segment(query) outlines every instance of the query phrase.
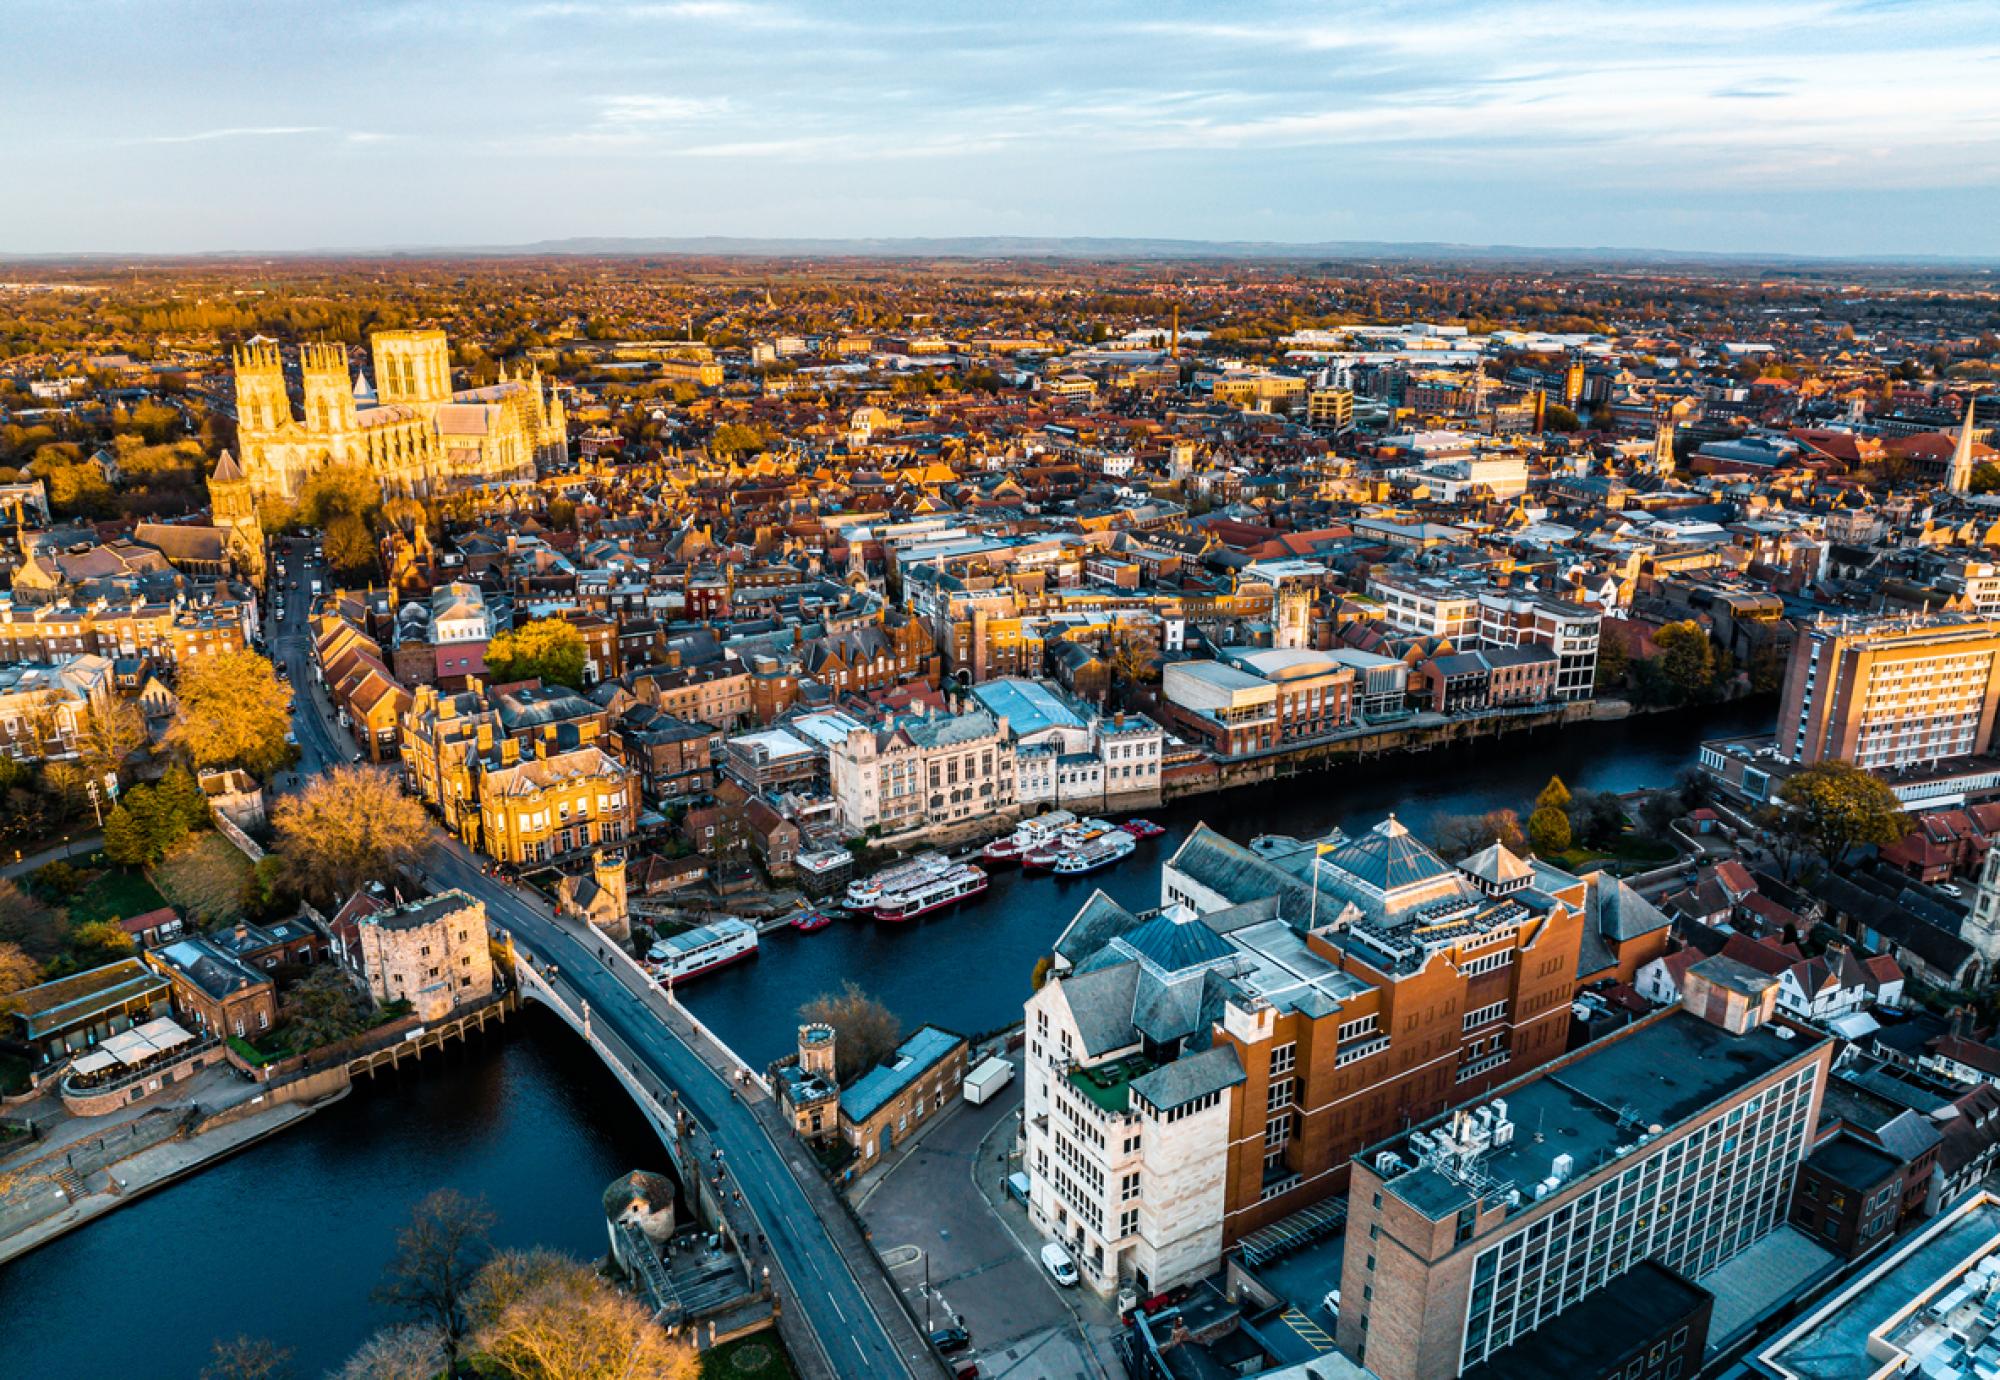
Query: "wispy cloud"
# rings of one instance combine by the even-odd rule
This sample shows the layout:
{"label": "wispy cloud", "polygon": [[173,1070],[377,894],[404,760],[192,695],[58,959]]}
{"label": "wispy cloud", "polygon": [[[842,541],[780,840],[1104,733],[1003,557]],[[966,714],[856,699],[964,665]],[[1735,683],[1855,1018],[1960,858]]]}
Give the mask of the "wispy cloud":
{"label": "wispy cloud", "polygon": [[328,133],[328,126],[237,126],[211,129],[187,133],[142,135],[123,141],[135,144],[186,144],[245,138],[285,137]]}

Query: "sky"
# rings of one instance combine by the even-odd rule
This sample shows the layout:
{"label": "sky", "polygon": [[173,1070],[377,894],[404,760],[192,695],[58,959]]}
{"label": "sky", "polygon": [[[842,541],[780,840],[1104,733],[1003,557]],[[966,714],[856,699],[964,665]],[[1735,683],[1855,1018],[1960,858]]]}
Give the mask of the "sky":
{"label": "sky", "polygon": [[2000,256],[2000,17],[1994,0],[1352,0],[1328,3],[929,0],[920,4],[786,0],[451,0],[188,3],[183,0],[0,0],[0,253],[269,251],[518,244],[577,236],[1105,236],[1305,242],[1350,240],[1852,255]]}

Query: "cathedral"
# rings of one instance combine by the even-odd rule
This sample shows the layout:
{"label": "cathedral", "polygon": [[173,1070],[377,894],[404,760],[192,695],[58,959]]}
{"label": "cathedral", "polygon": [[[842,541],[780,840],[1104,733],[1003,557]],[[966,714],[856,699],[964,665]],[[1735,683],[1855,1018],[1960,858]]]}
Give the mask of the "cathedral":
{"label": "cathedral", "polygon": [[304,344],[298,350],[304,417],[294,416],[278,346],[261,337],[233,350],[240,464],[255,499],[297,499],[313,473],[331,462],[363,465],[375,475],[384,497],[433,497],[464,489],[534,482],[537,462],[561,461],[568,456],[563,402],[535,371],[481,388],[453,391],[447,338],[441,329],[378,331],[371,336],[375,386],[361,373],[349,380],[347,347],[336,343]]}

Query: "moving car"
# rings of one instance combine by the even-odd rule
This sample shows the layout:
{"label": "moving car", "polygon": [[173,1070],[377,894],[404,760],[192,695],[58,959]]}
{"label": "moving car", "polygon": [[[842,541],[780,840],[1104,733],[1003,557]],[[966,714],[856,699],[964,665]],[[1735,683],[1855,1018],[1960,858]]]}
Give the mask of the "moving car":
{"label": "moving car", "polygon": [[1074,1287],[1079,1281],[1079,1275],[1067,1250],[1060,1243],[1049,1242],[1042,1247],[1040,1257],[1045,1269],[1060,1287]]}

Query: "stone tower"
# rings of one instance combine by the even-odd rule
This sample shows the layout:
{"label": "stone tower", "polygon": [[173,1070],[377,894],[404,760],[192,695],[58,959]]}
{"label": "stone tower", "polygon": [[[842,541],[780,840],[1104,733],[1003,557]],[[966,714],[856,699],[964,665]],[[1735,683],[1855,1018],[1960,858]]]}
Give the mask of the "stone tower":
{"label": "stone tower", "polygon": [[1580,350],[1571,349],[1568,357],[1563,381],[1563,404],[1574,410],[1581,400],[1585,381],[1585,364]]}
{"label": "stone tower", "polygon": [[1668,477],[1674,474],[1676,465],[1674,444],[1677,425],[1670,414],[1664,414],[1656,418],[1651,464],[1652,472],[1662,477]]}
{"label": "stone tower", "polygon": [[355,400],[347,369],[346,347],[336,343],[314,343],[301,346],[299,351],[305,413],[304,422],[307,430],[320,435],[346,434],[355,428]]}
{"label": "stone tower", "polygon": [[250,433],[273,433],[292,419],[285,383],[281,356],[276,343],[256,338],[232,351],[239,431]]}
{"label": "stone tower", "polygon": [[380,331],[372,335],[376,388],[381,404],[425,406],[449,401],[452,393],[448,342],[444,331],[437,329]]}
{"label": "stone tower", "polygon": [[835,1080],[836,1033],[830,1025],[819,1023],[801,1025],[798,1029],[798,1064],[803,1073],[824,1077],[829,1083]]}
{"label": "stone tower", "polygon": [[1277,597],[1278,613],[1274,633],[1274,647],[1281,649],[1301,649],[1309,647],[1312,641],[1313,590],[1301,584],[1286,588],[1281,588]]}
{"label": "stone tower", "polygon": [[2000,846],[1988,850],[1979,878],[1970,913],[1962,923],[1960,937],[1972,946],[1979,957],[1982,969],[1982,979],[1990,981],[1996,962],[2000,962]]}
{"label": "stone tower", "polygon": [[264,570],[264,536],[252,486],[230,453],[224,450],[207,481],[212,524],[231,530],[231,551],[239,569],[255,584],[262,586]]}
{"label": "stone tower", "polygon": [[598,850],[592,856],[593,878],[605,896],[605,908],[623,916],[628,912],[628,899],[625,861],[623,857]]}

